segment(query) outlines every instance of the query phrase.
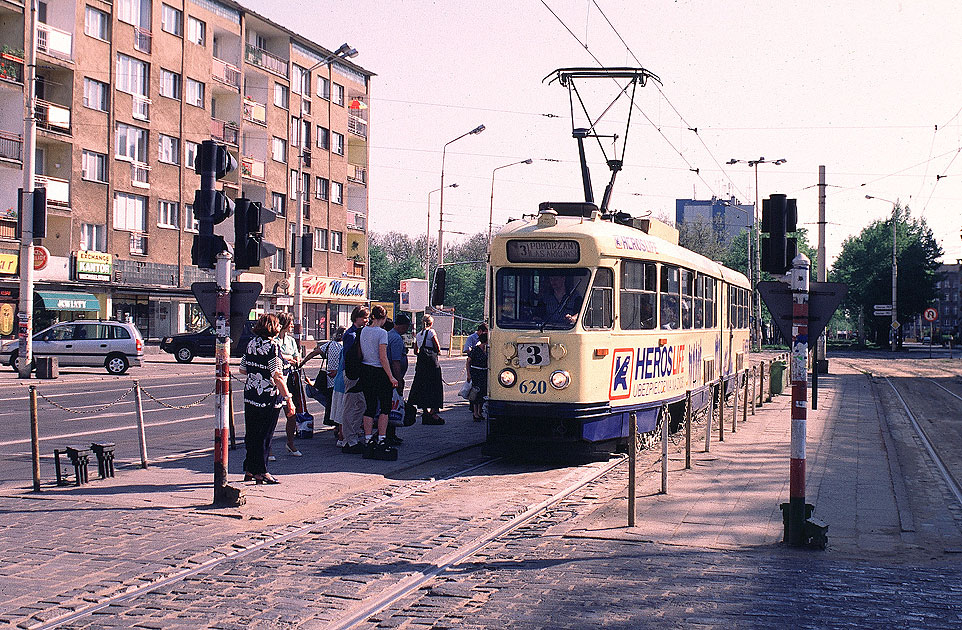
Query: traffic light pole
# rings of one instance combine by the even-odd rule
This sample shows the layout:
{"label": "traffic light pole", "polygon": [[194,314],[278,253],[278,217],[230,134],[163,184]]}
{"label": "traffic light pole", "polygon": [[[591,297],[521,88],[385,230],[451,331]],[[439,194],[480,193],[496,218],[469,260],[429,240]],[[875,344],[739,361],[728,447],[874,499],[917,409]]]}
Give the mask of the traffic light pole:
{"label": "traffic light pole", "polygon": [[792,262],[791,283],[793,302],[792,346],[790,375],[792,384],[791,430],[790,491],[787,543],[791,546],[805,545],[805,522],[807,517],[805,499],[807,408],[807,364],[808,348],[810,261],[804,254],[799,254]]}
{"label": "traffic light pole", "polygon": [[217,284],[215,327],[216,340],[215,359],[215,417],[214,440],[214,505],[229,507],[242,505],[246,502],[240,490],[227,484],[227,476],[229,432],[230,394],[231,385],[230,380],[229,350],[230,346],[230,284],[232,268],[230,253],[222,252],[217,255],[215,272]]}
{"label": "traffic light pole", "polygon": [[25,67],[26,112],[24,131],[23,166],[23,193],[21,193],[19,218],[21,229],[21,238],[19,268],[20,272],[20,288],[18,322],[19,354],[20,362],[18,368],[20,378],[30,379],[33,354],[32,339],[33,335],[34,285],[33,268],[34,250],[33,235],[34,231],[33,218],[33,193],[35,185],[36,126],[35,101],[37,31],[36,24],[38,0],[30,0],[29,37]]}

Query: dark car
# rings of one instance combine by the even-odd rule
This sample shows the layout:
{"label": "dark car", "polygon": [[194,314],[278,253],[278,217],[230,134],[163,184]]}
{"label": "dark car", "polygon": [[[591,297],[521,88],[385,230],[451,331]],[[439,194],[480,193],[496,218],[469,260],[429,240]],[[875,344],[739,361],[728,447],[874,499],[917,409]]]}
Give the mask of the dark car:
{"label": "dark car", "polygon": [[[215,357],[216,336],[212,327],[208,327],[197,332],[184,333],[164,338],[160,345],[162,350],[172,354],[179,363],[190,363],[194,357]],[[238,344],[232,348],[231,356],[241,357],[253,335],[250,324],[245,324]]]}

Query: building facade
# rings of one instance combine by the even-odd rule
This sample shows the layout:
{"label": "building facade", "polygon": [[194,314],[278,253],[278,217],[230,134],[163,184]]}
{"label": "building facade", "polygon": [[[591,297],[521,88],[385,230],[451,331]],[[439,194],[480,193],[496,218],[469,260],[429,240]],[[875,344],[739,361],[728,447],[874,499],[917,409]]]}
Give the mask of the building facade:
{"label": "building facade", "polygon": [[713,196],[710,200],[676,199],[676,225],[688,224],[701,222],[709,224],[722,242],[727,244],[744,230],[751,229],[754,204],[742,204],[734,197],[727,200],[720,199]]}
{"label": "building facade", "polygon": [[[936,273],[939,279],[936,286],[936,302],[935,306],[938,310],[939,318],[932,328],[938,337],[951,335],[957,339],[962,331],[962,287],[962,258],[953,264],[941,264]],[[921,328],[919,336],[923,336],[929,332],[929,324],[920,322]]]}
{"label": "building facade", "polygon": [[[226,145],[239,166],[221,181],[229,198],[243,196],[273,209],[278,217],[264,231],[279,253],[238,278],[265,286],[256,310],[290,309],[294,296],[291,244],[303,191],[304,232],[313,235],[311,266],[302,273],[306,336],[324,340],[338,323],[346,323],[351,308],[368,299],[367,241],[369,105],[372,73],[322,47],[233,2],[213,0],[45,0],[38,11],[36,183],[47,190],[48,228],[35,264],[36,298],[35,330],[54,320],[100,317],[133,321],[148,340],[204,325],[190,288],[192,282],[213,280],[211,274],[192,265],[190,251],[196,227],[191,205],[200,180],[192,168],[199,144],[209,138]],[[17,189],[23,186],[24,43],[29,35],[29,5],[0,0],[0,337],[13,334],[5,322],[18,297]]]}

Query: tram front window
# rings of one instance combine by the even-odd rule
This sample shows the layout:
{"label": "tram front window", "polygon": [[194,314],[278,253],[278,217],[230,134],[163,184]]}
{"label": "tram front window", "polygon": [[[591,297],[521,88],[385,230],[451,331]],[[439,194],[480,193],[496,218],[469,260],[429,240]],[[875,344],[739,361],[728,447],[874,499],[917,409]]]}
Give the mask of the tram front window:
{"label": "tram front window", "polygon": [[590,276],[589,269],[556,269],[505,268],[498,270],[496,278],[496,313],[498,327],[509,329],[568,330],[573,328],[581,311]]}

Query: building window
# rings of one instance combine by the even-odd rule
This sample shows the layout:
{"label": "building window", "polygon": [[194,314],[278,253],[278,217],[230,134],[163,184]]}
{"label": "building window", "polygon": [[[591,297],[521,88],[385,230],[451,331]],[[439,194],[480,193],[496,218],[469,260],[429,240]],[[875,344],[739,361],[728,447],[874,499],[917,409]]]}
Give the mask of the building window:
{"label": "building window", "polygon": [[331,201],[336,204],[343,204],[343,184],[338,182],[331,182]]}
{"label": "building window", "polygon": [[116,11],[119,20],[137,27],[141,27],[149,30],[150,24],[151,4],[151,0],[118,0]]}
{"label": "building window", "polygon": [[113,228],[118,230],[142,232],[146,232],[147,218],[147,197],[121,192],[115,193]]}
{"label": "building window", "polygon": [[192,42],[201,46],[206,46],[206,26],[204,22],[193,17],[188,16],[187,27],[187,39]]}
{"label": "building window", "polygon": [[105,225],[101,224],[81,224],[80,239],[80,249],[83,251],[98,251],[102,252],[106,251],[105,236]]}
{"label": "building window", "polygon": [[172,201],[160,200],[158,207],[158,226],[170,228],[178,228],[179,208],[179,203]]}
{"label": "building window", "polygon": [[189,141],[185,141],[185,166],[190,169],[194,169],[196,158],[200,144]]}
{"label": "building window", "polygon": [[199,222],[194,215],[192,204],[185,204],[185,231],[198,233],[199,227]]}
{"label": "building window", "polygon": [[179,138],[174,137],[162,134],[159,134],[159,150],[158,161],[170,164],[178,164],[179,160],[180,142]]}
{"label": "building window", "polygon": [[333,141],[333,152],[338,155],[344,155],[344,135],[340,133],[332,131]]}
{"label": "building window", "polygon": [[[297,64],[291,63],[291,91],[296,94],[310,96],[309,91],[309,83],[307,70]],[[307,89],[304,89],[306,85]]]}
{"label": "building window", "polygon": [[286,249],[278,248],[271,259],[271,270],[276,271],[285,271],[287,262],[286,255]]}
{"label": "building window", "polygon": [[326,100],[330,100],[330,81],[323,77],[318,76],[317,85],[317,95],[322,98]]}
{"label": "building window", "polygon": [[147,130],[127,125],[122,123],[118,123],[116,135],[116,156],[120,158],[126,158],[141,163],[147,163],[147,148],[148,134]]}
{"label": "building window", "polygon": [[109,108],[109,88],[108,84],[92,79],[84,77],[84,87],[83,106],[100,111],[107,112]]}
{"label": "building window", "polygon": [[183,35],[183,14],[180,10],[162,3],[162,30],[179,37]]}
{"label": "building window", "polygon": [[107,183],[107,155],[87,150],[83,150],[82,157],[82,179],[102,183]]}
{"label": "building window", "polygon": [[160,71],[160,86],[159,91],[161,96],[179,100],[181,97],[181,74],[162,69]]}
{"label": "building window", "polygon": [[332,252],[343,253],[343,236],[342,232],[336,231],[331,231],[330,234],[331,237],[330,248]]}
{"label": "building window", "polygon": [[205,108],[205,84],[188,77],[186,81],[185,91],[186,95],[185,103],[201,108]]}
{"label": "building window", "polygon": [[334,83],[333,86],[333,102],[338,105],[343,106],[345,102],[345,91],[344,86]]}
{"label": "building window", "polygon": [[85,26],[84,31],[86,35],[105,41],[109,41],[109,29],[110,23],[108,14],[100,10],[87,5],[85,8]]}
{"label": "building window", "polygon": [[116,88],[120,91],[134,95],[146,97],[148,88],[149,67],[147,63],[122,54],[118,54],[117,69],[117,77],[115,82]]}
{"label": "building window", "polygon": [[326,127],[317,126],[317,136],[316,141],[317,147],[326,150],[330,150],[330,136],[329,131]]}
{"label": "building window", "polygon": [[329,196],[329,180],[325,178],[317,177],[316,179],[315,192],[317,199],[324,200],[328,200]]}
{"label": "building window", "polygon": [[314,249],[318,251],[324,251],[327,249],[328,237],[328,230],[321,228],[314,228]]}
{"label": "building window", "polygon": [[287,163],[287,142],[282,138],[272,137],[272,159],[279,162]]}
{"label": "building window", "polygon": [[293,169],[290,170],[289,189],[289,195],[291,199],[296,199],[298,190],[298,171]]}
{"label": "building window", "polygon": [[272,192],[272,208],[276,215],[281,216],[285,216],[286,212],[286,196],[282,193]]}
{"label": "building window", "polygon": [[274,83],[274,105],[284,109],[289,109],[289,91],[287,87],[278,83]]}
{"label": "building window", "polygon": [[300,123],[301,132],[300,130],[300,136],[303,140],[303,146],[306,150],[310,151],[311,137],[310,131],[311,127],[310,121],[301,118]]}
{"label": "building window", "polygon": [[290,142],[292,146],[299,147],[300,145],[300,135],[301,129],[300,118],[291,116],[290,135],[291,139]]}

